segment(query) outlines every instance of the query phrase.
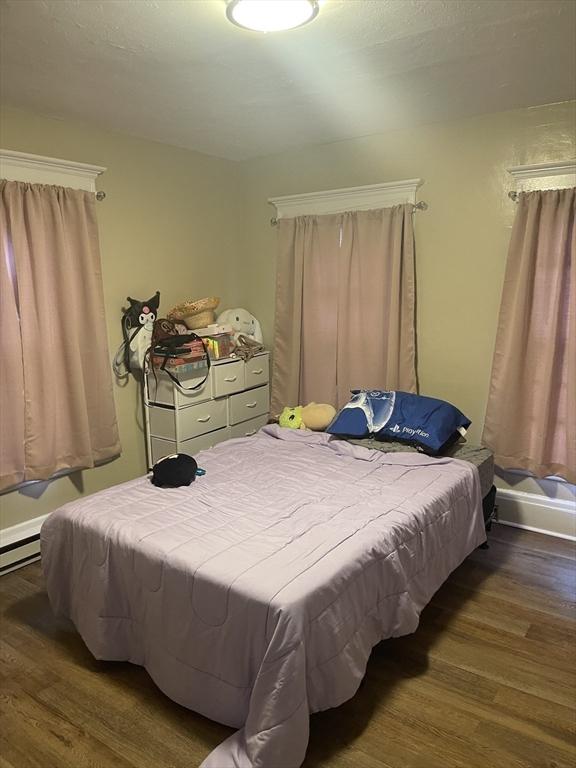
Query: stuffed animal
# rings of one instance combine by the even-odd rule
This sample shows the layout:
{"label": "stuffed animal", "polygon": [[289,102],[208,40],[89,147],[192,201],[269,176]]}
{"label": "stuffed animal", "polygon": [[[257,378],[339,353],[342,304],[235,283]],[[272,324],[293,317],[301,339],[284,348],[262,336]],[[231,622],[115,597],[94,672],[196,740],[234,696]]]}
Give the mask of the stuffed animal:
{"label": "stuffed animal", "polygon": [[130,373],[144,368],[146,352],[150,348],[153,327],[158,313],[160,294],[158,290],[154,296],[145,301],[136,300],[128,296],[129,307],[123,311],[122,323],[123,341],[115,356],[113,363],[113,368],[116,376],[121,379],[126,378]]}
{"label": "stuffed animal", "polygon": [[298,406],[293,408],[287,407],[284,408],[279,418],[279,425],[282,427],[296,429],[304,429],[306,428],[302,420],[302,406]]}
{"label": "stuffed animal", "polygon": [[250,312],[242,308],[224,310],[217,318],[218,325],[231,325],[234,333],[234,341],[237,341],[239,335],[244,335],[253,338],[262,345],[263,339],[260,323]]}
{"label": "stuffed animal", "polygon": [[315,431],[324,431],[332,421],[336,414],[336,410],[332,405],[326,404],[318,404],[313,402],[302,408],[301,415],[302,420],[307,429]]}
{"label": "stuffed animal", "polygon": [[306,406],[298,406],[294,408],[285,407],[282,412],[279,418],[279,426],[295,429],[308,429],[316,431],[323,431],[331,422],[336,414],[336,410],[333,406],[326,404],[321,404],[311,403]]}

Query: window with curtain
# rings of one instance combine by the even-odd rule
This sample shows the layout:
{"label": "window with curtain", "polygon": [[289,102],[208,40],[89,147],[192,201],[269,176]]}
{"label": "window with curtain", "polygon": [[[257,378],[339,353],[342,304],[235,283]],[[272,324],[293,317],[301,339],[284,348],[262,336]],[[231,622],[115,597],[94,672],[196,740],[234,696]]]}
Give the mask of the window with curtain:
{"label": "window with curtain", "polygon": [[576,265],[576,188],[526,192],[518,194],[518,206],[512,232],[503,290],[483,439],[494,452],[497,465],[505,469],[523,469],[539,477],[558,476],[572,483],[576,483]]}
{"label": "window with curtain", "polygon": [[2,361],[0,367],[0,490],[9,489],[27,481],[47,479],[62,471],[91,467],[117,456],[120,451],[108,352],[94,193],[48,185],[1,180],[0,185],[0,338]]}
{"label": "window with curtain", "polygon": [[280,413],[284,406],[315,401],[341,406],[348,401],[351,388],[374,388],[416,391],[415,348],[415,278],[412,204],[404,204],[387,208],[314,216],[301,216],[279,220],[274,355],[272,383],[272,413]]}

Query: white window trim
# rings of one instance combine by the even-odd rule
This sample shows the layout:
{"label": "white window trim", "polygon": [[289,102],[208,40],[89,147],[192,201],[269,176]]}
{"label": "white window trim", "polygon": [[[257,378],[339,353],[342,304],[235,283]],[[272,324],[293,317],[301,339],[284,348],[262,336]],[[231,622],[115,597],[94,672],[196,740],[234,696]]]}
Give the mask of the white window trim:
{"label": "white window trim", "polygon": [[268,203],[276,207],[277,219],[290,218],[303,215],[320,215],[340,213],[347,211],[378,209],[406,203],[416,204],[416,194],[418,189],[423,183],[423,179],[410,179],[363,186],[328,190],[316,192],[269,198]]}
{"label": "white window trim", "polygon": [[6,180],[55,185],[96,192],[96,178],[106,171],[105,167],[93,165],[72,161],[9,150],[0,149],[0,177]]}
{"label": "white window trim", "polygon": [[530,191],[550,189],[562,189],[576,186],[576,159],[563,162],[556,162],[509,167],[508,172],[513,178],[515,182],[515,192]]}

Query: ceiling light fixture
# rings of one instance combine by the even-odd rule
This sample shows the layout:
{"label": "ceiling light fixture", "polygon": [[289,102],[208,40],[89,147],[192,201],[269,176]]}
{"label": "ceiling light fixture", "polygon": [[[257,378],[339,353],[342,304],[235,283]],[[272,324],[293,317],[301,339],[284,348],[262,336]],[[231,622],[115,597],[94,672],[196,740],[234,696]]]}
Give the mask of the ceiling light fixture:
{"label": "ceiling light fixture", "polygon": [[229,20],[238,26],[248,29],[261,32],[271,32],[296,28],[310,22],[317,16],[319,9],[319,4],[317,0],[230,0],[227,6],[226,13]]}

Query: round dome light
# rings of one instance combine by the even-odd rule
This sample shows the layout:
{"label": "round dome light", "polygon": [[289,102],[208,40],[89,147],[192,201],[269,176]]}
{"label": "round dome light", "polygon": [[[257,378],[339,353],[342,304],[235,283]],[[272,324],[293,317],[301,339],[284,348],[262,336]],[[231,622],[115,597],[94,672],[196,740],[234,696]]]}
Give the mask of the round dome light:
{"label": "round dome light", "polygon": [[319,5],[317,0],[231,0],[227,6],[226,13],[229,20],[240,27],[261,32],[270,32],[291,29],[301,26],[313,20],[319,12]]}

